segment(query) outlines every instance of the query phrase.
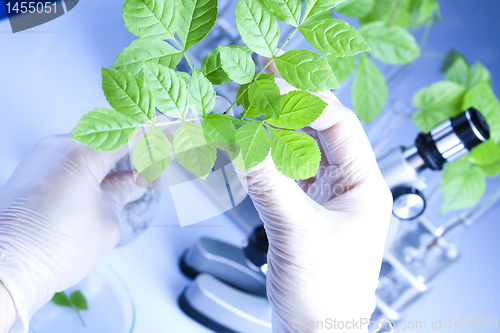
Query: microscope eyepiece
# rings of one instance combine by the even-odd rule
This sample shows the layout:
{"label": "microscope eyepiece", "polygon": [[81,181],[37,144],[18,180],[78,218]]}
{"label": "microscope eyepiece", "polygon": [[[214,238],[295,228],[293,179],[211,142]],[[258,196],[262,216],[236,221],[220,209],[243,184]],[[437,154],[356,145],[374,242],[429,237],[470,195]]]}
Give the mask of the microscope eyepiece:
{"label": "microscope eyepiece", "polygon": [[409,150],[408,157],[416,160],[410,152],[417,151],[423,163],[419,167],[418,171],[427,168],[434,170],[441,170],[445,163],[454,161],[470,152],[473,148],[489,139],[490,135],[489,127],[486,120],[480,112],[474,108],[470,108],[464,112],[444,122],[437,126],[428,134],[421,133],[417,138],[415,144],[415,149]]}

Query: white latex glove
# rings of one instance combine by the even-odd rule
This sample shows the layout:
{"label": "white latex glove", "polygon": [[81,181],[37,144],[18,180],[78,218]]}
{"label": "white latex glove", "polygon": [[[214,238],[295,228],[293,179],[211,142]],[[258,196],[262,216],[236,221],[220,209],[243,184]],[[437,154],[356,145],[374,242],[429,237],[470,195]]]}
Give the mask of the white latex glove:
{"label": "white latex glove", "polygon": [[[316,94],[329,104],[323,114],[305,131],[316,138],[323,153],[321,166],[315,178],[297,183],[278,172],[270,156],[262,163],[244,173],[239,172],[240,179],[247,190],[264,224],[269,242],[267,282],[267,294],[273,310],[273,332],[320,332],[310,322],[333,320],[350,322],[369,319],[375,307],[375,295],[383,254],[384,245],[392,207],[392,196],[381,174],[369,142],[355,114],[343,106],[330,91]],[[281,79],[276,79],[282,94],[295,89]],[[339,330],[347,332],[367,332],[367,324],[363,328]]]}
{"label": "white latex glove", "polygon": [[[120,235],[118,220],[120,212],[125,204],[141,197],[146,189],[136,186],[131,172],[108,173],[117,161],[125,152],[127,148],[111,153],[97,152],[73,140],[67,135],[49,137],[38,143],[36,147],[21,163],[10,178],[0,190],[0,280],[10,293],[19,317],[24,325],[23,333],[28,331],[28,323],[33,313],[53,297],[54,293],[60,292],[77,283],[87,276],[97,264],[118,242]],[[0,308],[6,304],[0,304]]]}

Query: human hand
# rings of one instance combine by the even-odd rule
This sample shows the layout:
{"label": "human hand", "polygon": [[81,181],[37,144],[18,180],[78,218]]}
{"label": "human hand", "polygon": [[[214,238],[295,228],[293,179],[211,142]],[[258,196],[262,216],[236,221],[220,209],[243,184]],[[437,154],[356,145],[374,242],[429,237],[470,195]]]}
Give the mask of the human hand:
{"label": "human hand", "polygon": [[12,296],[18,316],[22,321],[26,333],[31,315],[52,298],[55,292],[59,292],[79,282],[90,273],[97,264],[117,243],[120,236],[119,215],[125,204],[141,197],[146,190],[135,185],[132,172],[118,172],[107,175],[114,165],[126,151],[126,148],[112,153],[97,152],[71,139],[69,135],[49,137],[39,142],[33,151],[23,160],[14,173],[0,190],[0,280]]}
{"label": "human hand", "polygon": [[[330,91],[316,94],[329,104],[323,113],[306,131],[318,141],[323,157],[316,177],[297,183],[277,171],[269,155],[265,161],[246,172],[238,171],[238,176],[248,192],[264,224],[269,242],[267,281],[267,294],[273,310],[273,332],[319,332],[318,321],[326,325],[327,318],[345,322],[363,318],[369,319],[375,307],[375,295],[382,258],[386,234],[392,209],[392,196],[380,172],[372,149],[360,123],[355,114],[343,106]],[[276,81],[282,94],[296,89],[277,77]],[[367,332],[367,326],[362,329],[353,329],[348,332]]]}

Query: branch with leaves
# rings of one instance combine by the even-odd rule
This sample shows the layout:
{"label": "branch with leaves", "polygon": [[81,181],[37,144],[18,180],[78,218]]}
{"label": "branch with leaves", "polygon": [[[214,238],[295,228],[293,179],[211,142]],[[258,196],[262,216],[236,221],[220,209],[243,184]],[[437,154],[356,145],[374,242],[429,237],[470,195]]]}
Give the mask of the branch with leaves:
{"label": "branch with leaves", "polygon": [[[218,46],[207,55],[199,68],[194,67],[189,59],[188,50],[206,37],[217,21],[217,0],[126,0],[123,9],[123,18],[128,29],[139,38],[121,51],[111,69],[102,68],[102,85],[105,96],[113,109],[98,108],[84,115],[71,137],[94,149],[104,151],[116,150],[130,142],[133,137],[140,135],[132,154],[133,163],[137,171],[150,182],[160,175],[171,162],[174,151],[179,163],[198,177],[204,178],[211,172],[217,148],[228,150],[233,160],[241,169],[246,170],[262,162],[270,152],[277,169],[286,176],[295,179],[307,179],[315,174],[321,159],[320,149],[314,139],[299,131],[317,119],[326,107],[326,103],[312,93],[339,88],[339,83],[333,69],[320,54],[304,49],[281,52],[296,33],[300,32],[310,44],[320,52],[332,58],[350,57],[370,49],[360,33],[344,21],[330,17],[319,21],[310,19],[328,12],[344,0],[306,0],[303,14],[301,0],[239,0],[235,10],[236,26],[246,46]],[[216,94],[213,86],[233,82],[241,85],[232,105],[223,113],[213,114]],[[265,70],[273,60],[284,79],[299,90],[281,96],[274,74],[264,74]],[[283,45],[278,46],[280,34],[278,19],[296,28]],[[172,123],[180,123],[171,143],[159,127]],[[258,74],[251,52],[267,57],[269,61]],[[183,57],[191,67],[191,74],[174,70]],[[243,105],[244,111],[239,119],[228,114],[234,104]],[[171,122],[157,123],[157,111],[169,117]]]}

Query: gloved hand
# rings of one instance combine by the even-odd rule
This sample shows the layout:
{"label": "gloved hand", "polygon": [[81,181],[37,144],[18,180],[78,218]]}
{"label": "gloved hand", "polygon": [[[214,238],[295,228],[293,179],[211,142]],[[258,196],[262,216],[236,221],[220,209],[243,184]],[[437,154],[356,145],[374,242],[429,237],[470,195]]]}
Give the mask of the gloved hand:
{"label": "gloved hand", "polygon": [[[322,163],[315,178],[297,183],[278,172],[270,156],[262,163],[244,173],[239,171],[238,176],[248,192],[264,224],[269,242],[267,281],[267,293],[273,312],[273,332],[319,332],[321,327],[318,321],[323,321],[325,329],[329,320],[338,322],[336,328],[350,332],[367,332],[367,324],[360,328],[360,319],[369,319],[375,307],[375,295],[383,254],[385,239],[392,208],[392,196],[381,174],[369,142],[355,114],[343,106],[330,91],[316,94],[329,104],[322,114],[306,131],[318,141],[323,154]],[[282,94],[295,89],[283,80],[276,78]],[[339,321],[343,321],[347,326],[340,327]],[[351,327],[354,319],[358,326]]]}
{"label": "gloved hand", "polygon": [[116,245],[120,236],[118,220],[120,212],[126,203],[136,200],[142,196],[145,190],[135,185],[132,172],[118,172],[107,175],[109,171],[125,152],[127,148],[111,153],[97,152],[71,139],[69,135],[49,137],[39,142],[34,150],[21,163],[10,178],[0,190],[0,279],[12,297],[17,313],[24,325],[24,332],[28,331],[28,323],[33,313],[52,298],[54,294],[76,284],[88,275],[102,258]]}

